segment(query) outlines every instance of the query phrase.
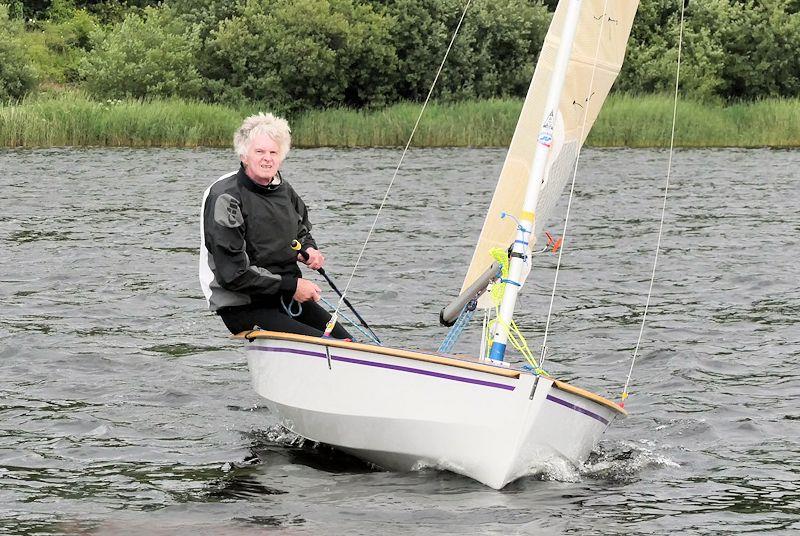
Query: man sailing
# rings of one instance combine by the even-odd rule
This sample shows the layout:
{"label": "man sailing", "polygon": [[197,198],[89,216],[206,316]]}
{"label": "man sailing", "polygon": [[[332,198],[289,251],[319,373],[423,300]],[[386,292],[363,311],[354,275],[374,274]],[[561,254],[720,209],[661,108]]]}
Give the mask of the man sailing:
{"label": "man sailing", "polygon": [[[321,336],[331,315],[318,304],[321,290],[316,284],[302,277],[298,260],[315,270],[324,267],[325,259],[310,233],[312,227],[306,205],[279,171],[291,145],[290,127],[284,119],[262,113],[246,118],[234,136],[234,147],[241,161],[239,170],[222,176],[205,191],[202,206],[199,275],[202,288],[210,309],[220,316],[228,329],[234,334],[256,328],[314,336]],[[338,322],[330,335],[337,338],[350,338],[349,334]],[[304,255],[291,247],[295,240],[299,242]]]}

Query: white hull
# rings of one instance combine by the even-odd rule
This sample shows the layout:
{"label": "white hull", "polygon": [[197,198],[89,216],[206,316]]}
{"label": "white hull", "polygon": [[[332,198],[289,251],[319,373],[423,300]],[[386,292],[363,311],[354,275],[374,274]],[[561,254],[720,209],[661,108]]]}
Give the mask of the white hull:
{"label": "white hull", "polygon": [[302,437],[334,446],[388,470],[410,470],[431,467],[453,471],[497,489],[518,478],[536,472],[554,459],[564,459],[576,465],[585,461],[597,440],[617,415],[625,411],[603,398],[549,378],[472,361],[298,335],[258,332],[249,334],[248,361],[255,390],[265,398],[283,425]]}

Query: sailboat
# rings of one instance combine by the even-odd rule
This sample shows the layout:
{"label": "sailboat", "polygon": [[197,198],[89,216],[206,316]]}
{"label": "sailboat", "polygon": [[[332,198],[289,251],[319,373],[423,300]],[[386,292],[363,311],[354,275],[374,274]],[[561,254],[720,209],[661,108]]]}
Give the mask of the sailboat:
{"label": "sailboat", "polygon": [[[254,388],[287,429],[312,441],[327,444],[388,470],[442,469],[465,475],[497,490],[523,476],[541,471],[556,459],[580,466],[613,420],[626,416],[624,407],[606,398],[552,377],[538,367],[510,365],[506,350],[517,295],[529,272],[536,240],[548,215],[575,168],[580,149],[620,69],[638,0],[562,0],[554,13],[509,150],[459,297],[441,312],[441,321],[452,325],[470,309],[495,307],[485,289],[489,285],[505,285],[489,350],[471,357],[438,351],[409,350],[356,342],[258,330],[237,335],[244,340]],[[492,252],[496,248],[510,252],[507,271],[500,270]]]}

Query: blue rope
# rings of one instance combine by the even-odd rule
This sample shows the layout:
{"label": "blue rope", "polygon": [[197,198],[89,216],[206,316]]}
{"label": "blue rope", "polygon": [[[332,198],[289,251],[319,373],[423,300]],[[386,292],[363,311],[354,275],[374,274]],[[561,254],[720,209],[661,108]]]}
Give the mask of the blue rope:
{"label": "blue rope", "polygon": [[[358,330],[365,336],[377,345],[382,346],[381,341],[371,334],[364,330],[361,326],[357,324],[351,319],[343,313],[339,311],[338,315],[349,323]],[[327,305],[329,309],[334,310],[337,308],[323,297],[320,297],[320,300]]]}
{"label": "blue rope", "polygon": [[451,328],[438,349],[438,353],[449,353],[456,342],[472,318],[475,312],[477,301],[472,299],[462,310],[457,320]]}

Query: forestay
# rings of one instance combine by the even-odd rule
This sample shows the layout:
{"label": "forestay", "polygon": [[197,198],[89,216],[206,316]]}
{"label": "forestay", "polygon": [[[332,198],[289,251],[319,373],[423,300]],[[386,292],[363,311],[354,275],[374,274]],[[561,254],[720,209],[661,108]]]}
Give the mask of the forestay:
{"label": "forestay", "polygon": [[[629,34],[639,0],[584,0],[557,115],[553,142],[547,164],[536,212],[535,231],[531,241],[532,247],[574,168],[577,156],[621,67]],[[512,218],[500,219],[503,212],[516,216],[520,215],[537,143],[537,139],[544,117],[545,102],[566,15],[567,2],[560,2],[548,32],[481,233],[462,287],[462,293],[493,261],[490,251],[494,248],[507,249],[514,239],[516,228]],[[478,305],[484,308],[492,306],[490,297],[484,293]]]}

